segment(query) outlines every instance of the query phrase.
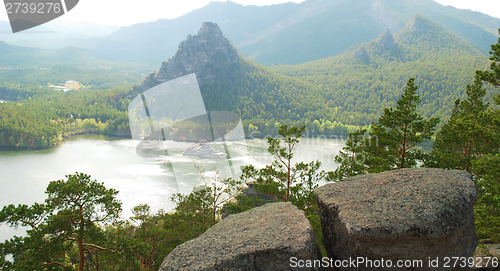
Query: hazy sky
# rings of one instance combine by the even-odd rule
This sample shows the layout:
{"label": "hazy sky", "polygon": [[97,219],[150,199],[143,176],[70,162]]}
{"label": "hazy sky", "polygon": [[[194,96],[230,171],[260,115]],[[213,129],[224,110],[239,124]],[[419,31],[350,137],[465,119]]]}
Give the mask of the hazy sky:
{"label": "hazy sky", "polygon": [[[138,1],[122,0],[80,0],[77,6],[67,14],[57,19],[63,21],[63,20],[91,22],[112,25],[130,25],[136,23],[154,21],[161,18],[170,19],[178,17],[194,9],[200,8],[208,4],[211,0],[142,0]],[[478,11],[500,18],[500,0],[434,0],[444,5],[450,5],[458,8],[467,9]],[[231,1],[245,5],[265,5],[288,2],[301,2],[304,0],[233,0]],[[8,21],[4,6],[0,4],[0,20]]]}

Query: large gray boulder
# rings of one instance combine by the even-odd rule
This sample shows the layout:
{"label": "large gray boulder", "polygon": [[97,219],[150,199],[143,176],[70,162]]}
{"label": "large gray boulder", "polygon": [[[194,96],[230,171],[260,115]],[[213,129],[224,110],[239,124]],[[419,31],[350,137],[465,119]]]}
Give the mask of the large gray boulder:
{"label": "large gray boulder", "polygon": [[[170,270],[265,270],[271,271],[288,270],[298,270],[294,266],[299,260],[308,261],[317,260],[321,258],[315,239],[313,230],[303,211],[299,210],[290,203],[279,202],[267,204],[242,213],[232,215],[222,220],[199,237],[183,244],[174,249],[164,260],[159,270],[163,271]],[[317,270],[311,268],[299,270]],[[290,260],[293,256],[295,260]]]}
{"label": "large gray boulder", "polygon": [[[477,197],[477,190],[470,174],[465,171],[433,169],[402,169],[376,174],[361,175],[349,178],[339,183],[328,184],[315,190],[315,194],[318,201],[323,231],[323,242],[330,258],[338,263],[342,260],[356,260],[354,266],[352,261],[337,270],[465,270],[459,267],[453,269],[454,259],[449,263],[450,268],[443,267],[449,257],[472,257],[477,241],[474,223],[473,205]],[[398,262],[409,265],[405,268],[395,268],[398,260],[418,260],[414,262]],[[432,268],[437,262],[441,268]],[[392,264],[392,268],[384,268],[387,264]],[[358,264],[358,260],[366,262]],[[422,267],[415,267],[421,263]],[[368,263],[367,258],[373,262]]]}

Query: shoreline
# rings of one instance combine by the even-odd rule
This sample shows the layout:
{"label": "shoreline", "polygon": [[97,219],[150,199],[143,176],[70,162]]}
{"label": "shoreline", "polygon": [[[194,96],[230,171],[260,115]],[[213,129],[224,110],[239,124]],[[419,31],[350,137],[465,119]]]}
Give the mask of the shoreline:
{"label": "shoreline", "polygon": [[[92,131],[76,131],[74,132],[70,132],[64,133],[58,137],[62,138],[55,144],[51,146],[39,147],[26,147],[16,146],[0,145],[0,151],[25,151],[48,150],[58,147],[61,143],[74,137],[87,135],[91,135],[111,137],[118,139],[132,139],[131,136],[124,133],[104,133]],[[315,139],[326,139],[343,140],[343,141],[347,140],[348,135],[342,134],[320,135],[312,134],[308,134],[302,138]],[[245,135],[245,140],[254,139],[265,139],[273,136],[269,135],[263,136],[255,136],[255,134],[250,134],[249,136]]]}
{"label": "shoreline", "polygon": [[69,140],[72,138],[80,136],[91,135],[99,136],[112,137],[118,139],[131,139],[131,137],[124,135],[107,133],[89,132],[75,132],[77,133],[73,133],[62,135],[62,138],[58,143],[51,146],[43,147],[30,147],[12,146],[0,145],[0,151],[30,151],[49,150],[55,148],[56,148],[65,141]]}

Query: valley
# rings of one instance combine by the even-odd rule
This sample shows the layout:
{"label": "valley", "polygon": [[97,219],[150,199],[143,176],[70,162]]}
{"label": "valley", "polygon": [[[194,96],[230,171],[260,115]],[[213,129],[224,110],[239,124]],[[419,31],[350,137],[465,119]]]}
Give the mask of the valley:
{"label": "valley", "polygon": [[[414,15],[400,31],[394,35],[388,28],[372,41],[354,46],[342,54],[314,61],[291,65],[264,66],[244,57],[225,35],[216,23],[204,22],[197,34],[181,42],[175,55],[163,63],[157,71],[150,73],[152,64],[142,64],[111,62],[101,59],[96,62],[90,58],[84,56],[66,58],[81,64],[74,66],[62,63],[57,65],[40,62],[39,66],[27,66],[7,65],[0,73],[5,79],[0,97],[19,101],[22,106],[6,105],[0,109],[5,113],[18,117],[1,120],[4,137],[0,141],[1,147],[42,148],[57,145],[63,138],[73,134],[88,133],[129,136],[126,112],[128,103],[138,94],[163,82],[192,73],[196,74],[205,106],[208,111],[232,111],[241,117],[246,135],[255,132],[261,135],[276,135],[281,124],[298,126],[306,125],[310,135],[343,136],[375,121],[385,107],[392,106],[400,96],[405,82],[411,77],[415,77],[422,97],[421,113],[426,117],[440,117],[444,122],[451,113],[455,99],[464,97],[466,84],[471,84],[475,70],[482,69],[488,65],[488,58],[479,48],[433,21],[420,15]],[[75,78],[84,86],[84,90],[59,93],[47,88],[51,85]],[[13,124],[33,114],[37,117],[22,121],[23,125]],[[489,90],[486,100],[492,102],[493,92]],[[71,50],[71,55],[78,56],[81,50]],[[81,57],[91,62],[78,62]]]}
{"label": "valley", "polygon": [[[354,175],[421,167],[465,170],[475,178],[475,231],[484,242],[500,243],[499,194],[500,54],[500,20],[480,13],[443,6],[431,0],[306,0],[299,3],[288,3],[265,6],[242,5],[231,2],[214,2],[174,19],[164,19],[121,27],[70,23],[48,24],[16,36],[3,31],[9,24],[0,22],[0,185],[0,230],[0,270],[64,270],[83,270],[84,266],[98,270],[157,270],[165,257],[181,244],[198,236],[225,217],[271,202],[289,201],[307,218],[323,256],[327,253],[321,240],[323,233],[314,189],[329,182],[340,182]],[[78,81],[79,89],[62,89],[66,81]],[[86,207],[75,201],[86,198]]]}

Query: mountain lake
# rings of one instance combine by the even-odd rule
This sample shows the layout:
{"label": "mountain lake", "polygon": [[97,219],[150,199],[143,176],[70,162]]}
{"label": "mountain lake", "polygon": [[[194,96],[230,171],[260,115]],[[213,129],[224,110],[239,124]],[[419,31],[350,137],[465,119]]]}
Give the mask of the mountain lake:
{"label": "mountain lake", "polygon": [[[174,148],[168,148],[170,156],[160,155],[139,155],[136,149],[140,142],[135,140],[95,135],[79,135],[63,141],[58,147],[42,150],[0,151],[0,206],[11,204],[32,204],[36,202],[43,202],[46,196],[44,192],[50,181],[65,179],[65,175],[77,172],[89,174],[92,178],[104,183],[106,187],[118,190],[118,198],[122,203],[122,217],[127,218],[131,216],[131,209],[140,204],[149,204],[153,212],[160,210],[170,211],[175,207],[170,198],[174,193],[190,193],[195,186],[210,182],[209,178],[202,178],[207,172],[214,171],[215,163],[218,171],[230,168],[234,176],[238,176],[240,166],[252,164],[259,168],[271,163],[273,159],[267,151],[267,141],[263,139],[249,139],[239,142],[227,142],[225,147],[222,142],[206,143],[218,154],[230,149],[231,159],[206,159],[184,152],[176,152]],[[294,161],[308,162],[318,160],[322,161],[322,169],[327,171],[334,170],[337,166],[333,159],[344,145],[344,138],[330,139],[318,137],[319,138],[302,138],[296,147]],[[0,228],[0,241],[19,233],[22,229],[11,229],[3,224]],[[196,149],[198,144],[193,144],[187,148]],[[203,168],[205,173],[201,174],[199,168]],[[219,160],[216,164],[214,160]]]}

